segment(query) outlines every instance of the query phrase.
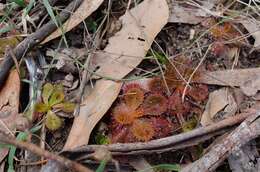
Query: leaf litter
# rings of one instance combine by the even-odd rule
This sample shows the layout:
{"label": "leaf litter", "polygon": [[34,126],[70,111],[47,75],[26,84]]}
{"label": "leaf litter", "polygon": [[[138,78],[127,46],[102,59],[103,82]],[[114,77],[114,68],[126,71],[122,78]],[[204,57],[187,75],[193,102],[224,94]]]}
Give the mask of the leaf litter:
{"label": "leaf litter", "polygon": [[[222,122],[235,120],[239,117],[238,113],[248,113],[257,110],[260,88],[258,51],[259,43],[259,27],[256,4],[244,4],[240,2],[216,1],[167,1],[145,0],[141,2],[125,1],[121,0],[116,2],[97,0],[84,0],[79,7],[70,17],[66,23],[46,38],[38,49],[24,55],[35,57],[42,55],[47,62],[43,63],[38,60],[42,67],[34,69],[37,74],[34,79],[39,83],[45,81],[41,88],[35,87],[28,76],[28,72],[22,60],[15,62],[15,53],[13,58],[20,76],[13,69],[0,92],[0,107],[2,112],[9,116],[2,119],[4,130],[13,133],[17,130],[29,129],[39,123],[42,131],[37,134],[52,147],[46,147],[44,143],[39,144],[43,149],[59,151],[71,150],[77,152],[80,145],[88,148],[88,144],[118,146],[123,145],[127,149],[130,143],[148,145],[155,143],[160,139],[167,141],[173,136],[182,137],[195,131],[204,132],[203,127],[210,127]],[[139,150],[128,154],[145,154],[133,160],[127,156],[118,156],[103,147],[95,151],[89,157],[79,158],[82,162],[85,159],[101,163],[97,170],[101,171],[113,165],[112,171],[121,168],[134,168],[141,171],[161,166],[168,167],[166,163],[170,161],[169,168],[179,172],[179,164],[200,167],[196,162],[205,157],[203,151],[211,149],[214,142],[221,142],[210,133],[201,136],[200,141],[192,144],[194,137],[178,144],[187,146],[181,150],[176,150],[176,154],[170,154],[170,149],[159,144],[155,150]],[[0,40],[0,52],[1,60],[5,60],[6,46],[15,47],[20,41],[19,31],[32,33],[36,28],[35,23],[40,26],[46,22],[45,18],[41,21],[33,16],[41,16],[42,12],[51,16],[48,20],[59,22],[59,9],[51,6],[52,2],[43,8],[36,1],[27,14],[31,21],[24,25],[25,17],[19,14],[14,15],[7,10],[22,11],[27,3],[17,3],[9,6],[4,4],[0,11],[2,19],[0,29],[12,24],[23,22],[12,30],[4,30],[3,36]],[[31,101],[37,100],[33,117],[29,120],[22,116],[27,110]],[[28,101],[28,85],[36,92],[42,92]],[[160,156],[146,155],[149,151],[162,154]],[[1,154],[3,158],[8,154],[7,149],[2,149]],[[73,112],[79,106],[79,116],[73,116]],[[13,158],[9,162],[9,169],[14,169]],[[222,134],[227,130],[231,131],[231,127],[220,132],[216,127],[216,133]],[[83,92],[82,100],[78,100],[77,96],[78,92]],[[13,157],[17,152],[13,148],[9,156]],[[205,166],[200,171],[206,171],[213,167]],[[210,163],[220,164],[223,160],[216,160]],[[219,168],[229,168],[228,162]],[[84,77],[88,79],[84,90]],[[218,156],[210,151],[212,158]],[[27,134],[24,140],[31,141]],[[58,5],[65,5],[60,2],[54,2]],[[236,140],[238,144],[244,140]],[[15,19],[9,21],[11,16]],[[227,145],[225,150],[231,148]],[[126,153],[118,151],[117,154]],[[21,159],[27,158],[19,155]],[[255,148],[260,147],[256,143]],[[81,157],[78,153],[75,157]],[[61,22],[56,25],[61,26]],[[214,128],[210,130],[215,132]]]}

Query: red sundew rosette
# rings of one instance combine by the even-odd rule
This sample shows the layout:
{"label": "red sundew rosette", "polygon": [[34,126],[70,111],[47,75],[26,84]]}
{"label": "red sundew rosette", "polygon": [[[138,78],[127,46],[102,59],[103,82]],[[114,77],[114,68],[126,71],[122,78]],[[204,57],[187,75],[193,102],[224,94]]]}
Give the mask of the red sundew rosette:
{"label": "red sundew rosette", "polygon": [[133,135],[138,141],[142,141],[146,142],[152,139],[155,134],[155,131],[152,125],[148,121],[142,120],[135,120],[132,126],[131,127],[131,131]]}
{"label": "red sundew rosette", "polygon": [[186,101],[182,102],[182,100],[180,92],[176,91],[168,98],[168,108],[171,114],[176,115],[184,115],[188,113],[189,113],[190,109],[191,109],[191,105],[190,103]]}
{"label": "red sundew rosette", "polygon": [[187,93],[187,95],[193,99],[195,101],[201,102],[207,99],[209,94],[208,87],[207,85],[201,84],[194,84],[190,87],[192,88],[188,88]]}
{"label": "red sundew rosette", "polygon": [[133,83],[131,84],[126,84],[123,88],[123,98],[125,102],[128,107],[135,110],[136,109],[143,103],[145,91],[144,90],[140,85],[141,84]]}
{"label": "red sundew rosette", "polygon": [[164,118],[160,117],[153,117],[149,119],[149,121],[153,127],[155,131],[155,133],[154,138],[159,139],[159,138],[163,138],[168,136],[172,133],[174,128],[175,128],[173,123]]}
{"label": "red sundew rosette", "polygon": [[167,98],[160,94],[149,94],[145,99],[142,105],[142,107],[144,111],[144,115],[148,115],[157,116],[162,114],[167,111]]}
{"label": "red sundew rosette", "polygon": [[152,91],[150,92],[155,93],[162,94],[167,92],[167,87],[162,78],[158,77],[154,77],[156,78],[153,78],[148,81],[148,85],[149,91]]}

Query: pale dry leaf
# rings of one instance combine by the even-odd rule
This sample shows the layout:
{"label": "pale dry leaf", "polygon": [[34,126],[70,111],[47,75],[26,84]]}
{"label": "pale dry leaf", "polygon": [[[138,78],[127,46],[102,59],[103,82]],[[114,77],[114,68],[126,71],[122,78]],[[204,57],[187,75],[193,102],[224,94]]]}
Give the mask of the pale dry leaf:
{"label": "pale dry leaf", "polygon": [[[260,68],[250,68],[246,69],[242,69],[228,70],[219,71],[207,72],[203,72],[198,80],[195,82],[208,84],[215,85],[226,86],[239,87],[243,85],[249,78],[253,78],[259,75],[260,71]],[[260,90],[260,85],[258,85],[258,90]]]}
{"label": "pale dry leaf", "polygon": [[257,90],[260,90],[260,76],[254,76],[250,78],[247,79],[249,80],[244,81],[244,82],[240,87],[243,92],[246,96],[252,96],[257,95],[255,94],[259,91]]}
{"label": "pale dry leaf", "polygon": [[202,4],[197,4],[197,7],[192,6],[187,3],[187,4],[184,2],[178,4],[176,1],[172,0],[172,3],[170,3],[170,14],[169,19],[168,21],[172,23],[182,23],[193,24],[197,24],[203,21],[207,17],[211,16],[212,15],[218,16],[221,14],[217,12],[213,12],[213,10],[211,10],[214,6],[216,4],[220,1],[219,0],[203,1],[202,0]]}
{"label": "pale dry leaf", "polygon": [[[165,23],[164,19],[169,17],[167,11],[169,10],[165,9],[164,1],[158,2],[156,0],[146,1],[137,6],[128,12],[119,19],[122,21],[122,27],[120,31],[114,34],[114,36],[109,39],[109,43],[104,50],[105,53],[95,54],[95,58],[102,58],[104,63],[99,64],[100,69],[95,72],[100,76],[107,76],[114,79],[120,79],[123,77],[136,67],[142,60],[146,53],[149,49],[152,43],[154,38],[158,32],[159,27],[161,30],[162,23]],[[163,8],[167,12],[161,12]],[[159,10],[161,13],[160,15]]]}
{"label": "pale dry leaf", "polygon": [[145,158],[140,156],[138,156],[134,158],[129,158],[128,161],[131,166],[136,170],[139,171],[154,172],[153,168],[152,168],[151,164],[149,164]]}
{"label": "pale dry leaf", "polygon": [[[140,63],[150,47],[155,37],[167,22],[169,14],[168,6],[166,0],[145,0],[129,11],[119,19],[122,21],[122,29],[109,39],[109,45],[103,50],[106,52],[110,52],[107,56],[107,64],[100,64],[100,68],[97,72],[101,75],[109,76],[110,77],[120,79],[124,77]],[[97,82],[92,91],[85,99],[82,106],[80,108],[80,112],[79,116],[75,118],[72,129],[65,146],[65,149],[77,147],[88,143],[91,132],[95,126],[107,111],[117,97],[120,91],[121,83],[115,82],[108,80],[102,79]]]}
{"label": "pale dry leaf", "polygon": [[242,20],[241,23],[247,30],[250,34],[251,35],[252,35],[255,40],[254,45],[255,48],[260,48],[260,23],[259,25],[258,21],[252,21],[248,19],[249,20]]}
{"label": "pale dry leaf", "polygon": [[[90,15],[101,5],[104,0],[84,0],[80,6],[70,17],[63,25],[63,28],[64,32],[68,32],[83,21]],[[41,44],[43,44],[62,35],[62,30],[60,29],[58,29],[55,31],[41,42]]]}
{"label": "pale dry leaf", "polygon": [[[19,103],[20,91],[20,80],[17,70],[12,70],[14,71],[11,71],[3,87],[0,91],[0,130],[10,134],[16,127],[16,120],[18,116]],[[1,157],[5,157],[8,153],[8,149],[4,148],[0,150],[0,153]]]}
{"label": "pale dry leaf", "polygon": [[237,105],[233,96],[230,92],[228,88],[223,88],[210,93],[208,102],[207,102],[204,113],[202,115],[201,120],[201,124],[204,126],[212,124],[218,112],[219,112],[222,110],[224,110],[224,117],[227,117],[232,115],[236,112],[237,108]]}

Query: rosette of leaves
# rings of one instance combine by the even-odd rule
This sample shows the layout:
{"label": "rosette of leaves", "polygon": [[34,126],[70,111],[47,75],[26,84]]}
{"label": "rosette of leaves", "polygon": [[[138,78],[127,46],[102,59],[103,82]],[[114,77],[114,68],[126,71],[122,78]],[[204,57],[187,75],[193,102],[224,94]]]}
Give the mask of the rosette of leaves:
{"label": "rosette of leaves", "polygon": [[53,85],[50,83],[46,83],[43,87],[42,93],[41,98],[42,96],[42,102],[37,103],[35,107],[35,111],[41,113],[46,114],[46,117],[45,124],[48,129],[54,131],[58,129],[62,126],[63,120],[58,116],[53,112],[59,110],[60,110],[67,113],[73,112],[76,104],[66,101],[65,100],[64,90],[62,85]]}

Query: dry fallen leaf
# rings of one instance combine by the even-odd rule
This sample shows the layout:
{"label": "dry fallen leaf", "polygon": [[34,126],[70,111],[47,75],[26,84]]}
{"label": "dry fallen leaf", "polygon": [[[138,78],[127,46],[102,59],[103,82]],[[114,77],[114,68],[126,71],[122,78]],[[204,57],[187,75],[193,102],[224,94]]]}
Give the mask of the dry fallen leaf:
{"label": "dry fallen leaf", "polygon": [[[84,0],[80,6],[72,15],[63,25],[63,28],[64,32],[68,32],[69,31],[79,24],[83,21],[99,7],[103,1],[104,0]],[[62,35],[62,33],[61,29],[58,29],[55,31],[41,42],[41,44],[43,44],[49,41]]]}
{"label": "dry fallen leaf", "polygon": [[[218,4],[219,0],[213,0],[209,1],[202,1],[202,4],[193,4],[193,6],[190,5],[188,8],[189,3],[181,2],[182,4],[175,3],[177,2],[175,1],[174,1],[169,5],[171,9],[170,12],[169,20],[168,21],[172,23],[180,23],[197,24],[201,22],[211,15],[219,16],[220,14],[219,12],[215,12],[212,10],[211,9],[215,6],[213,5]],[[184,5],[186,6],[182,5],[183,4],[186,4]]]}
{"label": "dry fallen leaf", "polygon": [[[209,84],[213,85],[230,86],[234,86],[232,87],[238,86],[238,87],[243,85],[248,79],[253,78],[259,75],[260,71],[260,68],[250,68],[246,69],[242,69],[228,70],[219,71],[207,72],[203,72],[198,80],[195,82]],[[260,86],[259,84],[257,89],[260,90]]]}
{"label": "dry fallen leaf", "polygon": [[[106,55],[109,60],[104,64],[100,64],[100,68],[97,72],[98,74],[118,79],[120,79],[124,77],[140,63],[150,47],[155,37],[167,22],[169,14],[168,6],[166,0],[145,0],[129,11],[119,19],[122,21],[122,29],[109,39],[109,45],[103,50],[106,52],[110,52]],[[121,83],[114,82],[109,80],[101,79],[96,84],[89,96],[87,96],[83,103],[84,105],[80,107],[80,112],[79,116],[75,118],[71,132],[66,142],[65,149],[72,148],[86,144],[87,144],[92,130],[100,119],[102,118],[117,97],[120,91]],[[99,55],[97,53],[93,58]]]}
{"label": "dry fallen leaf", "polygon": [[146,159],[140,156],[137,157],[128,159],[129,163],[135,170],[139,171],[154,172],[153,168],[152,167]]}
{"label": "dry fallen leaf", "polygon": [[[13,70],[9,75],[3,87],[0,91],[0,130],[10,134],[10,130],[11,132],[15,129],[16,125],[16,120],[18,116],[19,103],[20,91],[20,79],[17,71]],[[8,152],[7,149],[3,148],[0,152],[1,157],[0,160],[6,156]]]}
{"label": "dry fallen leaf", "polygon": [[260,71],[260,68],[249,68],[247,69],[225,70],[224,71],[204,72],[202,75],[196,82],[208,84],[225,86],[240,87],[243,93],[248,96],[254,96],[260,89],[260,77],[258,76]]}
{"label": "dry fallen leaf", "polygon": [[244,94],[248,96],[252,96],[257,95],[255,94],[259,91],[257,90],[260,90],[260,78],[259,76],[256,76],[252,77],[247,79],[249,80],[244,81],[244,82],[240,87]]}
{"label": "dry fallen leaf", "polygon": [[223,88],[210,93],[208,102],[207,102],[204,113],[202,115],[201,120],[201,124],[204,126],[208,125],[213,123],[214,120],[213,120],[217,113],[224,109],[224,117],[234,115],[237,109],[237,105],[233,96],[230,92],[228,88]]}
{"label": "dry fallen leaf", "polygon": [[259,45],[260,47],[260,26],[257,21],[246,20],[242,20],[241,23],[254,38],[255,39],[254,46],[256,48],[260,48]]}

